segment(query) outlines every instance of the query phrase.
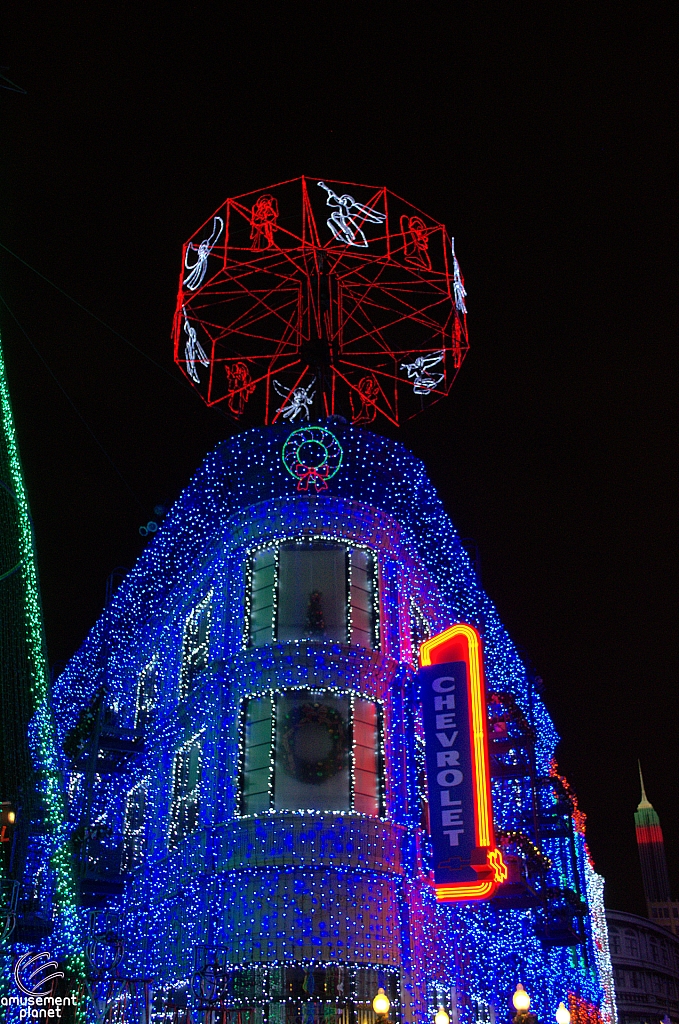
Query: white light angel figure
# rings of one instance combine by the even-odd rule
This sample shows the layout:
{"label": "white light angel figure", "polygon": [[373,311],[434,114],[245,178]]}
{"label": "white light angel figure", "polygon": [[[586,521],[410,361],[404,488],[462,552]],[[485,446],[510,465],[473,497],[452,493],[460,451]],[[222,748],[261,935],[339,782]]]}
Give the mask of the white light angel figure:
{"label": "white light angel figure", "polygon": [[[197,245],[191,241],[187,246],[184,266],[189,272],[183,283],[187,289],[194,291],[200,287],[206,274],[208,257],[222,233],[225,224],[221,217],[214,216],[212,234]],[[189,264],[189,255],[192,251],[197,253],[195,263]]]}
{"label": "white light angel figure", "polygon": [[362,222],[381,224],[386,220],[386,215],[378,211],[359,203],[351,196],[347,194],[339,196],[323,182],[318,182],[319,187],[323,188],[328,194],[327,205],[336,208],[326,222],[336,240],[357,247],[368,248],[368,242],[360,226]]}
{"label": "white light angel figure", "polygon": [[444,352],[440,351],[429,356],[420,356],[411,363],[401,365],[401,369],[406,369],[408,378],[413,381],[413,392],[417,395],[427,395],[444,380],[444,373],[431,373],[433,367],[441,363],[444,357]]}
{"label": "white light angel figure", "polygon": [[274,379],[272,383],[275,391],[285,402],[278,408],[277,413],[282,413],[283,418],[292,422],[301,414],[308,422],[310,410],[316,390],[312,390],[314,383],[314,379],[305,387],[298,387],[291,391]]}
{"label": "white light angel figure", "polygon": [[467,295],[462,278],[458,261],[455,253],[454,244],[454,238],[451,238],[451,248],[453,260],[454,276],[453,284],[454,292],[455,305],[459,312],[466,314],[467,311],[464,299]]}
{"label": "white light angel figure", "polygon": [[185,345],[185,356],[187,373],[196,384],[200,384],[200,379],[195,365],[196,361],[205,367],[209,367],[209,359],[197,338],[196,332],[194,328],[190,323],[188,319],[185,307],[182,307],[184,318],[184,330],[188,336]]}

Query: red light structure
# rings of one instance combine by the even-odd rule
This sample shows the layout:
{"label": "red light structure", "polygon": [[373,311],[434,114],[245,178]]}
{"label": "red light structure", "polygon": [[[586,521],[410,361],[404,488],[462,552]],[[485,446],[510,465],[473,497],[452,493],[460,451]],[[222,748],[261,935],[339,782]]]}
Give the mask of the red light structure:
{"label": "red light structure", "polygon": [[185,244],[173,332],[175,360],[209,405],[221,403],[234,419],[271,424],[280,420],[300,424],[312,417],[339,415],[356,424],[369,425],[380,413],[396,426],[448,394],[468,348],[464,284],[446,227],[385,188],[302,177],[227,200]]}

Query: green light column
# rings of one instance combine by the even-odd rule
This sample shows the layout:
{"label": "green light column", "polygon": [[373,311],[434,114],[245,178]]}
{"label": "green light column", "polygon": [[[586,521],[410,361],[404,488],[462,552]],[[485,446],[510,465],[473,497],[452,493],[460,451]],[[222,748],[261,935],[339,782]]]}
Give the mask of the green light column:
{"label": "green light column", "polygon": [[49,677],[32,524],[19,454],[2,349],[0,340],[0,431],[1,461],[9,478],[3,482],[3,490],[11,496],[14,513],[9,528],[13,531],[19,560],[13,572],[21,580],[19,614],[15,616],[15,629],[19,631],[26,667],[24,687],[29,691],[21,694],[21,701],[34,720],[35,748],[32,752],[34,783],[43,794],[46,817],[45,825],[52,844],[51,862],[55,873],[55,929],[49,945],[65,957],[72,984],[83,985],[85,974],[83,939],[77,913],[77,890],[66,823],[66,808],[59,763],[56,733],[50,701]]}

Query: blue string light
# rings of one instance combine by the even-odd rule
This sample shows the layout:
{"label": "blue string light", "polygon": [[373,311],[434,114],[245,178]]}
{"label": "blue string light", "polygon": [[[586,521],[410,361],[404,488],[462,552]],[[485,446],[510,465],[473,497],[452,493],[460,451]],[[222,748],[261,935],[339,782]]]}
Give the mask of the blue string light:
{"label": "blue string light", "polygon": [[[71,827],[76,832],[87,804],[99,847],[113,854],[125,843],[125,865],[135,864],[120,896],[111,896],[107,905],[120,914],[126,947],[120,970],[128,977],[154,979],[157,1000],[189,998],[195,949],[202,945],[221,950],[229,969],[247,974],[257,964],[269,972],[256,1000],[276,1019],[268,997],[277,969],[345,964],[355,987],[368,967],[396,979],[397,1012],[406,1020],[426,1019],[434,993],[455,991],[459,1024],[470,1024],[492,1006],[505,1018],[517,980],[527,985],[537,1014],[546,1021],[570,992],[600,1007],[604,998],[601,964],[587,917],[581,946],[545,947],[536,934],[534,909],[502,909],[492,903],[442,905],[436,902],[428,877],[428,840],[422,828],[422,795],[417,766],[417,702],[413,681],[419,640],[461,620],[474,624],[482,635],[488,690],[511,695],[536,735],[536,772],[546,778],[559,739],[551,719],[422,466],[401,444],[340,423],[323,422],[338,444],[337,470],[323,475],[323,489],[297,490],[297,477],[281,460],[290,425],[252,430],[219,444],[203,463],[54,687],[54,712],[62,744],[101,690],[119,730],[144,722],[144,750],[121,772],[97,775],[88,795],[81,770],[62,760],[69,783]],[[244,699],[293,690],[358,694],[381,707],[381,808],[379,817],[351,812],[266,811],[241,817]],[[377,555],[380,599],[375,605],[374,651],[340,642],[302,640],[248,647],[253,552],[292,538],[359,548]],[[585,840],[577,834],[572,848],[559,836],[541,843],[549,886],[584,894],[600,891],[587,878]],[[528,794],[516,781],[496,780],[492,786],[496,829],[516,830],[528,814]],[[30,871],[48,911],[54,886],[46,853],[38,844],[30,853]],[[199,771],[192,819],[179,818],[176,787]],[[186,651],[188,635],[195,637],[193,653]]]}

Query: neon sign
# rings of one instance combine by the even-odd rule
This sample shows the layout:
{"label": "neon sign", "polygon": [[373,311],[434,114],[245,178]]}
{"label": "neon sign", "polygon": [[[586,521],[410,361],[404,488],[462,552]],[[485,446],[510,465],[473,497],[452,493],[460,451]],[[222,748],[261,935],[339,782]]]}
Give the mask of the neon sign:
{"label": "neon sign", "polygon": [[426,765],[429,799],[431,836],[434,855],[434,887],[439,901],[464,901],[488,899],[508,874],[500,851],[496,848],[493,827],[487,737],[487,720],[480,637],[474,628],[467,624],[457,624],[423,643],[420,648],[420,682],[426,745]]}

